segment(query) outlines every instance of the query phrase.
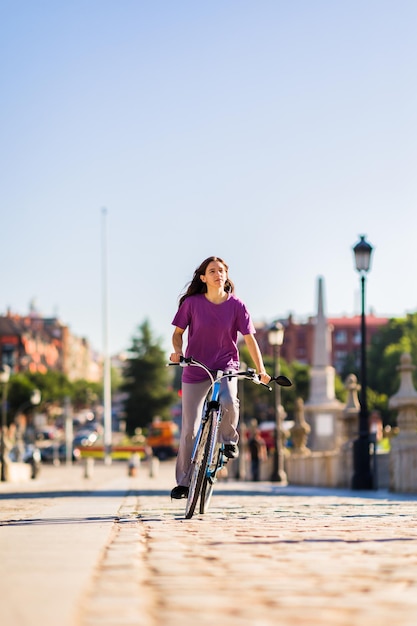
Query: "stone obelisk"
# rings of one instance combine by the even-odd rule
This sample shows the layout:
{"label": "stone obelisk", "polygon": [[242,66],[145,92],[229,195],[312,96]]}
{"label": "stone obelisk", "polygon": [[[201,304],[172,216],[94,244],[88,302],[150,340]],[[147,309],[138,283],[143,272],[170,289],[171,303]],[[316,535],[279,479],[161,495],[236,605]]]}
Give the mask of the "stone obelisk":
{"label": "stone obelisk", "polygon": [[337,444],[337,423],[344,406],[335,397],[335,370],[331,363],[331,334],[332,330],[326,318],[324,310],[323,277],[318,278],[318,293],[317,314],[315,319],[312,367],[310,371],[310,386],[309,397],[305,405],[305,417],[311,428],[308,445],[311,450],[333,450]]}

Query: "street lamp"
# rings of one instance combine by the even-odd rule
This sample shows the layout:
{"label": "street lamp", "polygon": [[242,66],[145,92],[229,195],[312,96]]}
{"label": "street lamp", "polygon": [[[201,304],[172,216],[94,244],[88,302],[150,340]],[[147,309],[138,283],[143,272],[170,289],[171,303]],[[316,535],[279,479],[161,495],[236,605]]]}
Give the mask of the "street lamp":
{"label": "street lamp", "polygon": [[0,479],[2,482],[6,481],[5,454],[5,433],[7,426],[7,399],[8,385],[10,374],[10,367],[4,363],[0,368],[0,383],[2,386],[2,400],[1,423],[0,453],[1,471]]}
{"label": "street lamp", "polygon": [[[281,390],[279,385],[275,383],[274,402],[274,414],[275,418],[274,439],[274,447],[273,468],[271,477],[271,481],[278,482],[282,484],[287,484],[287,477],[284,468],[284,461],[282,443],[282,435],[281,420],[283,408],[281,404]],[[280,364],[279,360],[280,354],[280,349],[283,343],[284,337],[284,326],[279,322],[275,322],[270,328],[268,332],[268,340],[273,349],[274,378],[278,376],[280,372]]]}
{"label": "street lamp", "polygon": [[352,489],[359,490],[366,490],[374,488],[370,462],[370,453],[369,448],[370,444],[369,431],[369,414],[367,405],[366,354],[366,327],[365,304],[365,277],[370,268],[370,264],[373,247],[365,240],[365,236],[361,235],[360,240],[353,248],[355,259],[356,268],[360,275],[361,283],[361,377],[359,425],[359,433],[358,437],[353,444],[353,461],[354,471],[352,481]]}

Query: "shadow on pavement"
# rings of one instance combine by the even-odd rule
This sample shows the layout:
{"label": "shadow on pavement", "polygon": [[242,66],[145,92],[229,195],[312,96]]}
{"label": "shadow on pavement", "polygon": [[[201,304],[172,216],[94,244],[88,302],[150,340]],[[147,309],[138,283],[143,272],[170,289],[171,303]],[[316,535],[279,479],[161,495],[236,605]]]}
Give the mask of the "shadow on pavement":
{"label": "shadow on pavement", "polygon": [[85,489],[81,490],[67,490],[28,492],[17,492],[0,494],[0,500],[12,500],[66,498],[98,497],[99,498],[120,498],[128,495],[131,496],[168,496],[171,491],[158,489],[146,490],[90,490]]}
{"label": "shadow on pavement", "polygon": [[[0,494],[0,500],[50,499],[53,498],[81,498],[85,497],[104,498],[120,498],[128,495],[137,497],[170,496],[170,489],[153,488],[149,489],[126,489],[100,490],[86,489],[30,491],[24,492],[13,492]],[[242,484],[240,488],[223,488],[219,485],[214,492],[217,495],[235,497],[239,496],[252,497],[258,496],[275,497],[286,495],[298,495],[281,489],[279,492],[271,486],[259,485],[259,487],[250,484],[246,487]],[[317,495],[313,494],[304,493],[301,495]]]}
{"label": "shadow on pavement", "polygon": [[118,520],[117,516],[96,516],[92,517],[82,517],[44,518],[31,518],[18,520],[16,519],[5,520],[0,522],[0,526],[10,526],[19,527],[32,526],[37,525],[44,526],[62,524],[96,523],[108,522],[112,523]]}
{"label": "shadow on pavement", "polygon": [[[273,497],[277,498],[284,497],[326,497],[347,498],[396,501],[417,501],[417,494],[398,493],[388,492],[387,490],[361,491],[315,487],[289,486],[277,486],[273,484],[259,483],[259,485],[248,483],[238,483],[238,486],[227,486],[227,482],[219,485],[214,490],[214,495],[230,497]],[[0,493],[0,501],[5,500],[50,499],[57,498],[122,498],[126,496],[147,497],[169,497],[171,489],[156,488],[132,489],[86,489],[29,491]]]}

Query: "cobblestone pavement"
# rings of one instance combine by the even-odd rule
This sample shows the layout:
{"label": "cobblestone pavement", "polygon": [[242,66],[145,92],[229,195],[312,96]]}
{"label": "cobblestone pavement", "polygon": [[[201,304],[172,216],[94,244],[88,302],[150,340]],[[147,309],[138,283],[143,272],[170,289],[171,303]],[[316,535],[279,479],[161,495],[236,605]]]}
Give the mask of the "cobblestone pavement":
{"label": "cobblestone pavement", "polygon": [[[220,619],[232,626],[314,625],[327,626],[385,625],[414,626],[417,622],[417,559],[416,498],[379,492],[366,493],[278,486],[273,484],[229,481],[218,483],[209,512],[185,521],[183,502],[168,499],[174,473],[172,463],[163,463],[157,476],[151,477],[143,464],[136,478],[128,478],[124,467],[96,468],[96,476],[76,490],[73,485],[80,483],[80,468],[64,468],[66,485],[57,493],[50,479],[41,497],[11,495],[12,486],[0,486],[0,539],[2,593],[6,599],[0,608],[1,626],[53,625],[68,626],[171,626],[212,625]],[[40,563],[40,569],[28,570],[30,560]],[[16,585],[24,602],[17,602]],[[41,607],[49,597],[49,611]]]}

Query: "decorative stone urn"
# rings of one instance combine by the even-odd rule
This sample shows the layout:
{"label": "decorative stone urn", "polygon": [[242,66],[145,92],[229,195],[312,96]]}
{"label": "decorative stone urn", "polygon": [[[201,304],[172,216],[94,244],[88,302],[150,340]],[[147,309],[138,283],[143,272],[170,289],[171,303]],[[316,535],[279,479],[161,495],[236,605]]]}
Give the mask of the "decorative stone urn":
{"label": "decorative stone urn", "polygon": [[291,438],[294,446],[292,452],[306,455],[311,453],[307,446],[307,440],[311,429],[310,425],[306,421],[304,415],[304,403],[302,398],[297,398],[295,402],[295,416],[294,425],[290,430]]}
{"label": "decorative stone urn", "polygon": [[358,418],[360,410],[360,405],[358,397],[358,393],[360,389],[356,375],[351,373],[347,377],[344,385],[347,392],[347,398],[340,422],[341,429],[340,438],[340,444],[342,445],[353,440],[358,435]]}

